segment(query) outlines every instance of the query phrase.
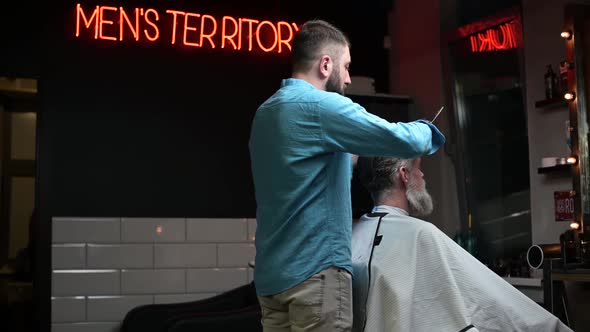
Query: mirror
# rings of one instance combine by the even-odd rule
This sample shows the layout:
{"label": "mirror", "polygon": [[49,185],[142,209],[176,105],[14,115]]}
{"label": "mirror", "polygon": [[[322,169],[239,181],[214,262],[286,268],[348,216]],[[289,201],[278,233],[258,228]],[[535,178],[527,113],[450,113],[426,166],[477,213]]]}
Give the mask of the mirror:
{"label": "mirror", "polygon": [[574,98],[569,101],[569,113],[571,132],[572,155],[577,157],[578,161],[572,171],[573,179],[573,189],[575,193],[575,220],[579,223],[581,232],[586,232],[590,227],[590,207],[589,186],[590,168],[588,150],[589,128],[587,112],[588,108],[589,86],[585,79],[590,78],[590,59],[586,59],[586,54],[590,54],[590,6],[575,4],[570,4],[565,7],[564,31],[570,32],[569,38],[564,37],[566,48],[566,60],[570,67],[567,77],[567,91],[575,93]]}

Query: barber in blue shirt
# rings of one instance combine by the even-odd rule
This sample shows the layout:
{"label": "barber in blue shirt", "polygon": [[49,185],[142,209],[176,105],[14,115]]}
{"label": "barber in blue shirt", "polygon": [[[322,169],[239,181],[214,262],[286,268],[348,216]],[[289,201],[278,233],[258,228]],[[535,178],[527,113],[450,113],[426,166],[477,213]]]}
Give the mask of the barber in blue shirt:
{"label": "barber in blue shirt", "polygon": [[348,69],[351,61],[348,39],[340,30],[324,21],[314,20],[304,24],[294,38],[292,46],[293,73],[291,78],[283,80],[280,89],[259,107],[253,120],[249,145],[257,208],[255,284],[262,311],[262,324],[265,331],[349,331],[352,326],[351,238],[352,220],[350,189],[352,169],[352,155],[414,158],[435,153],[446,140],[434,125],[425,121],[405,123],[391,123],[367,112],[364,108],[343,95],[345,88],[351,81]]}

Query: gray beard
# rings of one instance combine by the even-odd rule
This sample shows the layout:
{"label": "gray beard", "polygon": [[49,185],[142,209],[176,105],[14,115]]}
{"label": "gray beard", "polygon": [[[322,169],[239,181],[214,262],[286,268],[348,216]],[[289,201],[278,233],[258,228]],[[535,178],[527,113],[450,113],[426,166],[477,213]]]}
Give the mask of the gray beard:
{"label": "gray beard", "polygon": [[408,201],[409,207],[409,215],[417,217],[427,216],[431,214],[433,210],[433,201],[431,196],[425,188],[421,189],[413,188],[410,185],[406,191],[406,197]]}

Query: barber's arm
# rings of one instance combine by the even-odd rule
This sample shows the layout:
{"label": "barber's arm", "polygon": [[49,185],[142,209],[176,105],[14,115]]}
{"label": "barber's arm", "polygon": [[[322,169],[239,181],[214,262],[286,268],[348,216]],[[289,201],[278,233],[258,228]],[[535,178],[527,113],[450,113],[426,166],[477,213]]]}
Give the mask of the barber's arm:
{"label": "barber's arm", "polygon": [[391,123],[386,120],[367,112],[363,107],[342,96],[333,96],[322,103],[322,108],[319,113],[325,147],[329,151],[343,151],[358,155],[373,156],[385,156],[405,158],[414,158],[435,153],[445,142],[445,137],[432,123],[422,120],[405,123]]}

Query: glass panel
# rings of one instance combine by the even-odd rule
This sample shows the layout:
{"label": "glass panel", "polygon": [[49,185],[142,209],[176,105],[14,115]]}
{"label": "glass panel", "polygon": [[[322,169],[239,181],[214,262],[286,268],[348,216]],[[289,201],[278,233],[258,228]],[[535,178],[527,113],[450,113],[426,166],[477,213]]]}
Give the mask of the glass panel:
{"label": "glass panel", "polygon": [[[469,250],[484,263],[500,274],[505,275],[511,273],[510,269],[517,268],[520,272],[521,265],[527,263],[520,260],[531,243],[530,198],[527,125],[521,74],[520,51],[515,42],[505,49],[491,49],[496,44],[478,45],[481,40],[468,37],[452,44],[451,51],[455,79],[456,113],[458,133],[463,155],[459,158],[463,164],[466,193],[466,214],[470,215],[471,235],[475,237],[475,247]],[[505,27],[493,27],[494,34],[507,31]],[[520,29],[520,24],[512,24],[510,29]]]}
{"label": "glass panel", "polygon": [[15,259],[20,249],[27,247],[29,243],[29,229],[31,216],[34,208],[35,188],[35,178],[31,177],[11,177],[10,217],[10,233],[9,240],[10,244],[9,257]]}
{"label": "glass panel", "polygon": [[35,160],[36,120],[36,113],[32,112],[27,112],[23,113],[19,112],[11,113],[11,123],[12,127],[11,132],[11,159],[24,160]]}

